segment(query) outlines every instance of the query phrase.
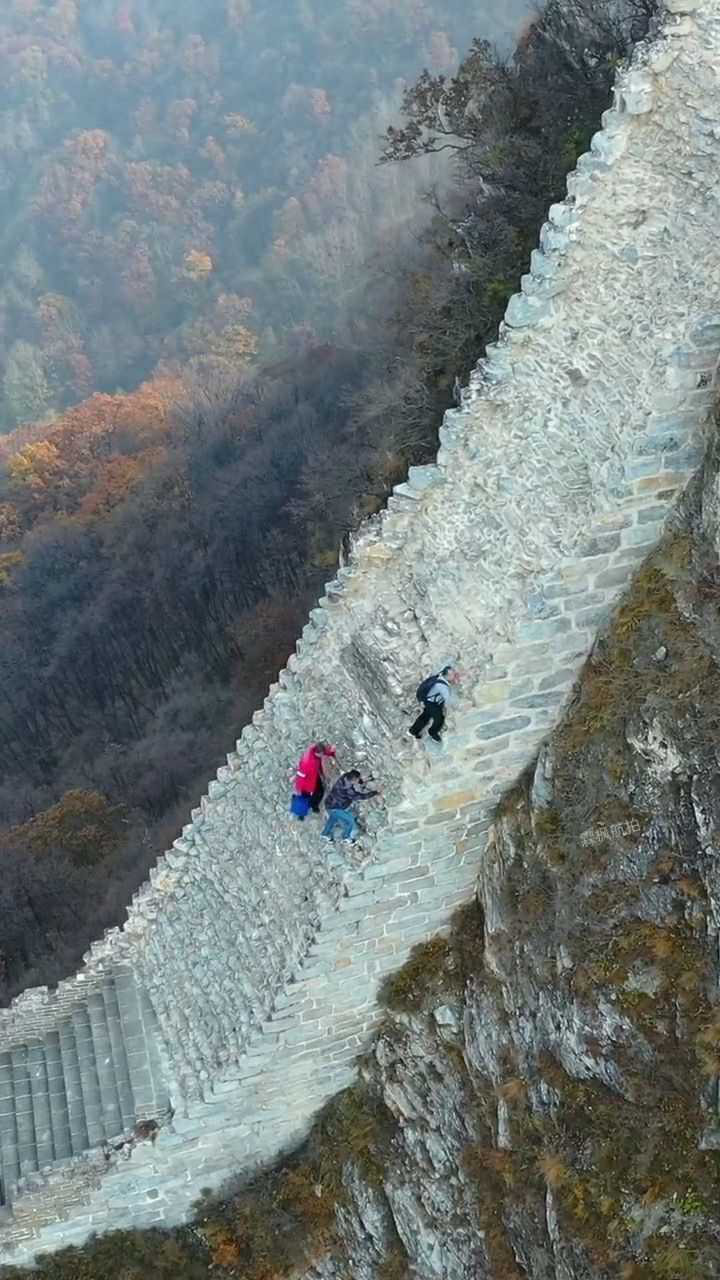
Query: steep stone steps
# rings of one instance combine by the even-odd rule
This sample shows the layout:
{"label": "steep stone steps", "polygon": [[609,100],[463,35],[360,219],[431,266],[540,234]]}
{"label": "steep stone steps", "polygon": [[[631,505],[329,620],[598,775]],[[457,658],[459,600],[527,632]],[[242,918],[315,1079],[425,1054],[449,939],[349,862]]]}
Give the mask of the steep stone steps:
{"label": "steep stone steps", "polygon": [[107,1137],[123,1134],[123,1125],[118,1084],[117,1080],[118,1066],[114,1059],[107,1020],[107,1008],[101,992],[89,997],[87,1007],[93,1054],[98,1084],[103,1125]]}
{"label": "steep stone steps", "polygon": [[[339,892],[336,875],[329,869],[326,849],[319,842],[322,818],[313,818],[304,826],[291,823],[285,805],[267,796],[267,820],[275,833],[269,849],[262,849],[260,830],[251,845],[235,849],[232,834],[243,816],[234,811],[231,786],[221,795],[212,792],[202,811],[202,841],[189,848],[185,839],[176,841],[177,854],[191,852],[197,855],[192,900],[176,899],[177,915],[170,928],[166,917],[159,915],[147,940],[143,977],[173,1054],[174,1066],[186,1097],[197,1092],[198,1082],[205,1082],[227,1066],[241,1059],[250,1039],[270,1013],[277,984],[287,972],[289,955],[299,959],[313,938],[322,918]],[[194,945],[179,954],[177,946],[178,929],[196,940]],[[280,777],[277,791],[289,798],[290,782]],[[171,993],[156,975],[173,973]],[[139,906],[150,895],[147,885],[135,902]],[[205,855],[212,840],[214,844],[212,858]],[[291,746],[288,760],[299,753]]]}
{"label": "steep stone steps", "polygon": [[0,1055],[0,1158],[1,1190],[3,1204],[7,1199],[7,1187],[15,1182],[20,1175],[20,1170],[12,1062],[10,1053]]}
{"label": "steep stone steps", "polygon": [[21,1177],[38,1169],[38,1158],[28,1062],[28,1049],[24,1046],[11,1050],[12,1081],[16,1112],[18,1155]]}
{"label": "steep stone steps", "polygon": [[99,1146],[106,1137],[95,1054],[87,1008],[81,1007],[72,1013],[72,1021],[78,1062],[80,1086],[89,1147]]}
{"label": "steep stone steps", "polygon": [[73,1153],[66,1082],[60,1050],[60,1038],[58,1032],[49,1032],[44,1038],[44,1052],[48,1085],[48,1097],[53,1145],[56,1160],[60,1161],[69,1158]]}
{"label": "steep stone steps", "polygon": [[[58,1032],[61,1063],[65,1085],[68,1122],[72,1152],[77,1155],[87,1149],[90,1145],[85,1118],[78,1057],[73,1026],[71,1020],[65,1020],[61,1025]],[[57,1105],[61,1105],[60,1097]]]}
{"label": "steep stone steps", "polygon": [[108,984],[101,993],[105,1008],[105,1014],[110,1044],[110,1052],[115,1068],[115,1083],[117,1091],[121,1121],[121,1130],[125,1132],[130,1130],[135,1120],[135,1106],[127,1059],[126,1044],[123,1034],[117,990],[114,984]]}
{"label": "steep stone steps", "polygon": [[130,973],[114,979],[120,1018],[120,1028],[124,1043],[125,1055],[136,1118],[149,1118],[165,1112],[168,1106],[168,1095],[156,1046],[158,1031],[156,1014],[146,993],[138,991],[134,978]]}
{"label": "steep stone steps", "polygon": [[12,1204],[16,1187],[26,1179],[90,1150],[130,1135],[137,1121],[163,1114],[169,1106],[160,1063],[152,1041],[156,1036],[156,1018],[147,998],[138,994],[133,976],[128,973],[109,979],[60,1016],[55,1029],[0,1054],[0,1204]]}
{"label": "steep stone steps", "polygon": [[50,1110],[47,1068],[43,1044],[29,1045],[27,1060],[34,1127],[35,1143],[38,1167],[42,1167],[52,1162],[55,1157]]}

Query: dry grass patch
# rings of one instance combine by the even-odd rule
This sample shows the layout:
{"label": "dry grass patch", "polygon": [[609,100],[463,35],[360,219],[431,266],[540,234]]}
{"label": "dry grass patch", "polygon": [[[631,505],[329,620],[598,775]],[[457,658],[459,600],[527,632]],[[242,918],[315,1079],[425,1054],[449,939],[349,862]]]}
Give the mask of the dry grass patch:
{"label": "dry grass patch", "polygon": [[414,947],[402,968],[386,976],[380,988],[378,1000],[387,1008],[397,1012],[418,1013],[431,1007],[442,999],[461,995],[468,975],[481,970],[484,945],[484,925],[482,911],[477,901],[473,900],[456,911],[452,917],[449,934],[445,936],[438,935]]}
{"label": "dry grass patch", "polygon": [[396,1248],[379,1264],[377,1271],[377,1280],[410,1280],[411,1274],[407,1255],[402,1245],[398,1244]]}
{"label": "dry grass patch", "polygon": [[[576,705],[558,731],[557,741],[560,748],[570,752],[581,750],[595,735],[606,734],[610,737],[623,725],[630,708],[650,693],[663,692],[671,698],[678,698],[716,672],[715,663],[693,625],[680,615],[671,583],[686,575],[690,552],[690,539],[684,534],[666,540],[635,574],[625,599],[618,610],[610,630],[585,668],[578,691]],[[653,663],[639,668],[634,663],[638,639],[644,627],[649,624],[657,629],[658,643],[665,645],[672,659],[668,667]]]}

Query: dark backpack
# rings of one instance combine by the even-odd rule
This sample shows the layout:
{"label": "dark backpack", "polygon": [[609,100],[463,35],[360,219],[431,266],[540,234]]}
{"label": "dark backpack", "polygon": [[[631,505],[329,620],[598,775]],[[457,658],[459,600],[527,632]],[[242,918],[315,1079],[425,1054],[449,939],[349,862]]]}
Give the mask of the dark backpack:
{"label": "dark backpack", "polygon": [[416,692],[416,698],[419,703],[424,703],[430,690],[437,681],[442,679],[444,683],[447,683],[440,674],[434,674],[425,678],[418,686]]}

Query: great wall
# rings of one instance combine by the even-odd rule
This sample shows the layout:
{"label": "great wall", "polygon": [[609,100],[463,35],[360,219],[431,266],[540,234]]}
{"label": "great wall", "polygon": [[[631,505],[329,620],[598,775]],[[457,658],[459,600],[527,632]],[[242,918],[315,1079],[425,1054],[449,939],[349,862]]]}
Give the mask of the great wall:
{"label": "great wall", "polygon": [[[28,1262],[37,1254],[118,1226],[171,1225],[187,1218],[199,1194],[301,1139],[322,1102],[354,1079],[354,1064],[380,1019],[376,990],[384,974],[402,964],[414,944],[443,929],[456,906],[471,897],[496,799],[536,753],[566,703],[593,640],[672,513],[676,499],[702,457],[714,402],[720,345],[720,0],[668,0],[662,27],[618,76],[612,107],[568,183],[568,198],[551,209],[520,293],[511,299],[499,338],[476,367],[459,408],[446,413],[436,465],[412,469],[381,513],[362,526],[349,557],[308,621],[294,654],[183,831],[130,904],[126,924],[92,946],[83,969],[54,990],[29,990],[0,1015],[0,1263]],[[337,743],[340,760],[368,768],[383,782],[383,799],[368,806],[368,834],[361,854],[328,853],[315,819],[299,825],[288,818],[289,772],[307,742],[321,735]],[[438,754],[405,738],[417,679],[447,655],[455,655],[463,672],[461,695]]]}

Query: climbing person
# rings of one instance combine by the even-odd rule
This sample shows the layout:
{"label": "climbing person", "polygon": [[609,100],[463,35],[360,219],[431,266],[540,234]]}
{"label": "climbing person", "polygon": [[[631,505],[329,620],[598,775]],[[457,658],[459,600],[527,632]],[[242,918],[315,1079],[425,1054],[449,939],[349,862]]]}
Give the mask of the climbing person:
{"label": "climbing person", "polygon": [[457,684],[459,677],[456,669],[452,663],[446,663],[438,673],[425,678],[418,687],[416,694],[417,701],[421,703],[423,709],[408,731],[409,735],[417,739],[421,737],[426,726],[430,723],[429,735],[435,742],[441,742],[440,736],[445,722],[445,707],[452,697],[451,686]]}
{"label": "climbing person", "polygon": [[[295,794],[306,799],[309,807],[315,813],[320,813],[320,806],[325,790],[325,782],[323,768],[323,759],[328,758],[335,758],[336,748],[322,741],[314,743],[309,747],[300,760],[296,771],[294,788]],[[296,814],[301,820],[304,815]]]}
{"label": "climbing person", "polygon": [[328,814],[326,823],[321,834],[323,838],[333,841],[336,826],[342,829],[342,839],[355,844],[359,828],[351,806],[357,801],[371,798],[380,794],[379,790],[360,790],[366,785],[358,769],[353,769],[342,774],[332,787],[325,801],[325,806]]}

